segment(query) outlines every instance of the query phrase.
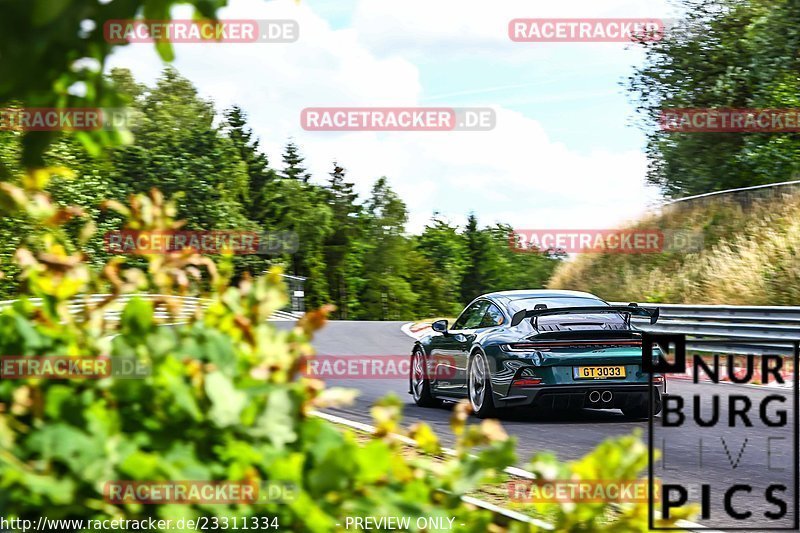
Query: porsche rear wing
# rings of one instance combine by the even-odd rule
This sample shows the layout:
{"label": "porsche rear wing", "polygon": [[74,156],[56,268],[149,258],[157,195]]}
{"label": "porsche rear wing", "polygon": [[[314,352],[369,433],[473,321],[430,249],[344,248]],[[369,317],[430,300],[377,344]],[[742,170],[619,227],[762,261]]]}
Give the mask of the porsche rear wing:
{"label": "porsche rear wing", "polygon": [[649,318],[650,324],[655,324],[659,316],[659,308],[647,308],[638,306],[636,303],[631,303],[626,306],[596,306],[574,307],[548,308],[543,304],[537,304],[533,310],[520,310],[513,315],[511,322],[511,326],[515,326],[522,322],[525,318],[537,318],[543,316],[548,316],[564,314],[599,314],[616,313],[625,315],[628,323],[631,316],[645,317]]}

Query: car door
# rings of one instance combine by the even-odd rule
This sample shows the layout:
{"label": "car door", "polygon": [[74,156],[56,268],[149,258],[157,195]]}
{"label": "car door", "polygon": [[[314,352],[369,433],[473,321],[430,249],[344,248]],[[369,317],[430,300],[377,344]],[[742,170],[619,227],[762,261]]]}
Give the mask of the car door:
{"label": "car door", "polygon": [[456,335],[452,333],[457,327],[461,328],[465,322],[476,310],[474,304],[471,304],[464,309],[456,320],[448,329],[447,333],[438,335],[432,338],[430,344],[430,357],[431,365],[429,369],[429,375],[432,382],[432,388],[435,392],[446,395],[451,394],[458,395],[461,388],[459,382],[457,364],[463,340],[463,335]]}
{"label": "car door", "polygon": [[443,340],[443,349],[440,365],[448,364],[448,379],[439,381],[440,385],[437,392],[459,396],[466,396],[466,381],[469,352],[478,330],[481,326],[487,309],[490,304],[487,300],[477,300],[468,306],[458,318]]}

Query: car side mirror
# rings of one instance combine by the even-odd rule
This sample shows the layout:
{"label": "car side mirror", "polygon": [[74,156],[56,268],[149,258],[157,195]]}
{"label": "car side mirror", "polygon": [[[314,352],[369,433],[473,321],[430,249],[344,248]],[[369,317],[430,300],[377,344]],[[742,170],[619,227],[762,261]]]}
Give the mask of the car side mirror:
{"label": "car side mirror", "polygon": [[441,320],[437,320],[432,323],[431,328],[435,331],[441,333],[446,334],[448,329],[448,321],[443,319]]}

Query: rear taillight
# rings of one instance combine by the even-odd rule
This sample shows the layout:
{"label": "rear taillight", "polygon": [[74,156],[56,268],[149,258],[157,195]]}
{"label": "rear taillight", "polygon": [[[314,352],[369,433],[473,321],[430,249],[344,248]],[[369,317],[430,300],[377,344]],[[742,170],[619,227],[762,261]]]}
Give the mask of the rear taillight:
{"label": "rear taillight", "polygon": [[511,344],[505,344],[500,347],[505,351],[510,352],[521,351],[519,352],[527,351],[561,349],[584,349],[597,348],[601,349],[633,346],[636,347],[641,347],[641,340],[616,340],[600,341],[596,340],[576,341],[548,341],[515,343]]}
{"label": "rear taillight", "polygon": [[541,384],[543,380],[540,378],[525,377],[514,380],[512,383],[512,387],[526,387],[537,386]]}
{"label": "rear taillight", "polygon": [[664,383],[664,376],[660,375],[657,375],[653,376],[653,383],[656,384],[660,384]]}

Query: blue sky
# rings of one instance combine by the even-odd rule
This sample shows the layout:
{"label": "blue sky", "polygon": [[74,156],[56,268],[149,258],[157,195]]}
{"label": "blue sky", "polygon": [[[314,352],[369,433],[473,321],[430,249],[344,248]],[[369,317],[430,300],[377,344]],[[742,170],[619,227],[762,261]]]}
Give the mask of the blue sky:
{"label": "blue sky", "polygon": [[[427,106],[446,102],[451,105],[468,106],[500,105],[523,114],[540,122],[553,140],[563,142],[583,152],[599,147],[617,150],[640,149],[643,144],[642,132],[629,124],[633,115],[627,92],[620,84],[626,73],[632,72],[633,65],[612,62],[580,65],[579,70],[564,69],[563,64],[573,59],[575,50],[556,51],[558,59],[521,72],[517,66],[492,64],[490,60],[475,61],[466,59],[442,64],[431,63],[420,65],[423,86],[425,90],[422,100]],[[483,72],[492,72],[490,80],[482,76]],[[620,48],[617,44],[603,44],[607,47]],[[613,58],[625,58],[623,54],[615,54]],[[573,49],[582,44],[567,44]],[[452,90],[454,86],[470,88]]]}
{"label": "blue sky", "polygon": [[[507,23],[513,18],[599,18],[672,17],[675,13],[664,0],[647,1],[607,0],[568,0],[552,5],[515,0],[495,4],[474,0],[403,1],[377,0],[232,0],[220,17],[260,19],[290,18],[299,21],[300,39],[292,44],[177,44],[175,66],[221,109],[235,103],[244,108],[273,165],[280,166],[281,148],[291,136],[301,146],[316,180],[325,180],[334,158],[342,163],[363,195],[378,176],[385,175],[410,208],[409,232],[419,232],[435,210],[460,225],[472,210],[483,224],[505,222],[519,228],[605,228],[639,217],[660,195],[645,183],[644,135],[633,123],[633,106],[622,84],[644,57],[640,48],[620,43],[517,43],[507,37]],[[303,107],[425,106],[492,107],[497,113],[497,127],[489,132],[304,132],[298,119]],[[140,80],[151,84],[163,67],[150,44],[134,44],[116,51],[109,66],[129,67]],[[176,10],[175,17],[188,17],[191,12]]]}

